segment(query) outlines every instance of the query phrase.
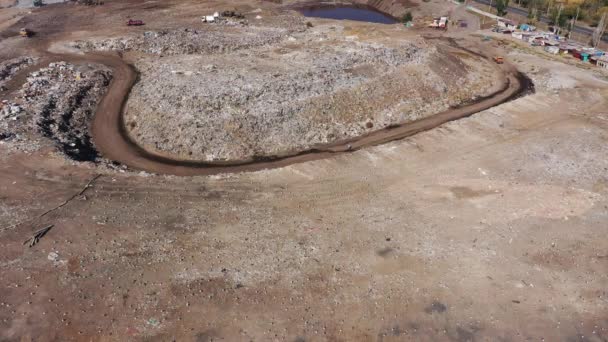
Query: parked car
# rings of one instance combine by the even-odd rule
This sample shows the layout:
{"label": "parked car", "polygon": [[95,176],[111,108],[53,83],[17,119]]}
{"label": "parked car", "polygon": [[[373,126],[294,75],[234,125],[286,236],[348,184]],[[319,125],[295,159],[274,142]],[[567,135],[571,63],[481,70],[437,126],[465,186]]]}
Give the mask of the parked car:
{"label": "parked car", "polygon": [[131,19],[127,22],[127,26],[140,26],[144,25],[144,22],[140,20],[131,20]]}

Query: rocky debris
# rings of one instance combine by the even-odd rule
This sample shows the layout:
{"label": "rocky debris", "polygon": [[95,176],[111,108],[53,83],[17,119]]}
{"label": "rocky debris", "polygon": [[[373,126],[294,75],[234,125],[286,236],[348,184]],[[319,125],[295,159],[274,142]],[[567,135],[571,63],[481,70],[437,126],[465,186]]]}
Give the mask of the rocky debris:
{"label": "rocky debris", "polygon": [[[72,43],[73,47],[86,51],[137,51],[147,53],[168,55],[226,53],[233,51],[253,48],[276,43],[294,33],[306,30],[306,25],[300,17],[290,16],[291,20],[283,25],[279,25],[275,22],[261,25],[248,25],[247,21],[239,20],[222,20],[218,22],[219,25],[208,25],[198,29],[187,28],[172,30],[148,31],[139,36],[133,37],[115,38],[91,41],[77,41]],[[281,18],[276,19],[281,23]]]}
{"label": "rocky debris", "polygon": [[98,154],[94,147],[88,132],[90,122],[99,100],[104,93],[112,77],[110,71],[103,67],[97,65],[77,66],[64,62],[57,62],[30,74],[21,89],[18,99],[19,103],[6,102],[0,111],[0,135],[6,140],[24,143],[26,139],[20,139],[26,135],[30,137],[26,142],[35,142],[40,133],[45,137],[52,140],[67,156],[76,161],[94,161],[98,158]]}
{"label": "rocky debris", "polygon": [[9,130],[9,125],[13,122],[19,120],[20,116],[23,112],[23,109],[18,104],[4,100],[0,105],[0,141],[4,142],[11,141],[15,139],[19,139],[19,136]]}
{"label": "rocky debris", "polygon": [[4,91],[6,83],[20,70],[26,67],[35,63],[39,59],[34,57],[19,57],[13,59],[7,60],[0,63],[0,91]]}
{"label": "rocky debris", "polygon": [[221,16],[225,18],[231,18],[244,19],[245,17],[243,14],[237,11],[231,10],[226,10],[221,13]]}
{"label": "rocky debris", "polygon": [[8,118],[15,119],[19,113],[23,111],[21,107],[17,104],[9,102],[7,100],[3,100],[5,101],[2,101],[2,105],[0,108],[0,115],[3,119]]}

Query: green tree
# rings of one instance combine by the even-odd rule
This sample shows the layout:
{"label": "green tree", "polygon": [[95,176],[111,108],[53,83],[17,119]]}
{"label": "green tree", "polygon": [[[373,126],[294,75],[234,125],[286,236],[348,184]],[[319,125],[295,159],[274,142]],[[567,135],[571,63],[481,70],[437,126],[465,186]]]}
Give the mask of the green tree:
{"label": "green tree", "polygon": [[535,9],[535,11],[536,21],[540,22],[542,18],[542,11],[539,9]]}
{"label": "green tree", "polygon": [[527,16],[528,22],[532,23],[533,22],[535,21],[536,13],[536,9],[534,8],[532,8],[528,10],[528,14]]}
{"label": "green tree", "polygon": [[402,20],[402,22],[405,23],[413,21],[413,17],[411,13],[412,12],[407,12],[403,15]]}
{"label": "green tree", "polygon": [[568,17],[561,8],[553,8],[552,10],[551,8],[550,16],[551,20],[554,24],[556,26],[563,29],[567,26],[568,22]]}
{"label": "green tree", "polygon": [[499,16],[505,16],[507,13],[507,9],[509,4],[509,0],[497,0],[496,4],[497,14]]}
{"label": "green tree", "polygon": [[34,0],[33,3],[34,6],[36,7],[40,7],[44,5],[43,0]]}

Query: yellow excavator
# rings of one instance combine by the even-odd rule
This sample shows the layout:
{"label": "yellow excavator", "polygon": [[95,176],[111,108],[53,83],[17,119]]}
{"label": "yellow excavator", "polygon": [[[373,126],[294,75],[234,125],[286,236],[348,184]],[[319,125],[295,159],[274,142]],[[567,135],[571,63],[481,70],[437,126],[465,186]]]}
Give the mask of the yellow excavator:
{"label": "yellow excavator", "polygon": [[27,29],[28,28],[23,28],[19,31],[19,35],[22,37],[26,38],[30,37],[31,33],[32,32]]}

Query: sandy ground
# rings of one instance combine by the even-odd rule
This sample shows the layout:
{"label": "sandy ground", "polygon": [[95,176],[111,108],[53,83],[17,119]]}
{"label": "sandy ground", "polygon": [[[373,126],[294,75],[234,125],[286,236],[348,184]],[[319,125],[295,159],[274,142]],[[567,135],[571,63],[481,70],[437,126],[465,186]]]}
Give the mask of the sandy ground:
{"label": "sandy ground", "polygon": [[4,8],[0,5],[0,30],[3,30],[9,27],[19,21],[28,11],[23,9],[20,9],[12,7],[8,8]]}
{"label": "sandy ground", "polygon": [[[608,90],[602,74],[518,50],[504,55],[537,82],[537,93],[406,139],[328,159],[254,173],[188,178],[116,172],[67,161],[50,147],[34,153],[11,153],[0,143],[0,244],[4,247],[0,255],[0,340],[209,341],[213,340],[296,341],[604,341],[608,339],[607,273],[608,171]],[[54,223],[54,227],[31,249],[22,243],[38,229]],[[101,173],[88,189],[84,185]],[[487,48],[501,48],[495,40]]]}

